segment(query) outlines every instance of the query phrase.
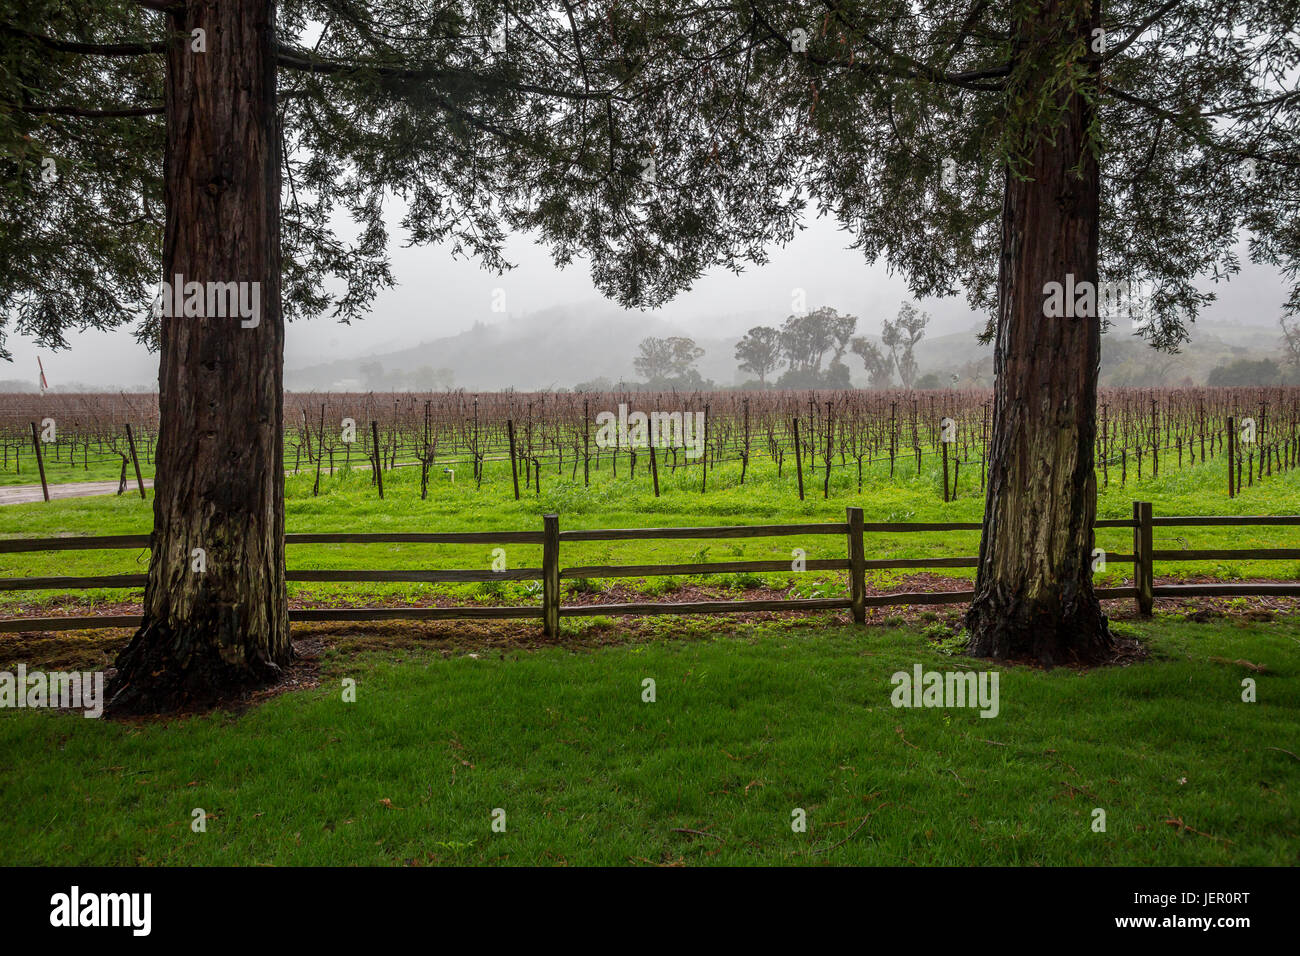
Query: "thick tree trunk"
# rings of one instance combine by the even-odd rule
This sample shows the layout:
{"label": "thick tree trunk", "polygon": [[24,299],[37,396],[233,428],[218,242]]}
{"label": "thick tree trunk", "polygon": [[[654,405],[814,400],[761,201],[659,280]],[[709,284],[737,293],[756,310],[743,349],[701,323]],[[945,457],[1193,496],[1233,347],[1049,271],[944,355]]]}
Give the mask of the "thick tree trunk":
{"label": "thick tree trunk", "polygon": [[[974,656],[1032,658],[1046,664],[1105,658],[1113,644],[1092,587],[1093,522],[1096,511],[1094,445],[1101,330],[1095,300],[1090,311],[1066,299],[1070,311],[1087,315],[1048,317],[1045,305],[1047,283],[1078,288],[1098,280],[1099,169],[1087,141],[1093,110],[1077,93],[1067,103],[1062,125],[1040,137],[1028,154],[1027,178],[1006,175],[995,365],[995,398],[989,474],[975,598],[966,618]],[[1070,0],[1051,0],[1036,7],[1019,27],[1023,47],[1036,48],[1041,63],[1050,64],[1052,57],[1042,55],[1043,44],[1067,44],[1073,37],[1056,35]],[[1086,16],[1074,29],[1088,39],[1093,25]]]}
{"label": "thick tree trunk", "polygon": [[[119,712],[157,712],[210,703],[275,680],[291,657],[284,564],[282,401],[283,324],[280,310],[279,155],[276,115],[273,0],[193,0],[168,18],[176,36],[167,57],[166,229],[163,256],[163,280],[203,283],[204,314],[161,318],[160,409],[152,551],[141,627],[117,661],[118,673],[110,688],[110,709]],[[257,302],[256,314],[215,317],[208,283],[243,283],[245,303]],[[193,50],[195,29],[204,30],[205,52]]]}

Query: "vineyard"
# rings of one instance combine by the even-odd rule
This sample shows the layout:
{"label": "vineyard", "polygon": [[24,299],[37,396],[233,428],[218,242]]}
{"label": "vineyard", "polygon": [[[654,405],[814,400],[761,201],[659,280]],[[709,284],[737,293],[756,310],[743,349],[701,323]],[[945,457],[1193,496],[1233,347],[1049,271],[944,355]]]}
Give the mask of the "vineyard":
{"label": "vineyard", "polygon": [[[613,479],[645,483],[655,495],[705,492],[716,472],[741,485],[759,473],[789,480],[799,497],[860,493],[867,484],[934,474],[943,501],[981,493],[987,480],[986,445],[991,423],[991,391],[849,390],[832,392],[438,393],[297,393],[285,395],[285,464],[288,473],[313,475],[311,494],[327,493],[331,483],[362,468],[382,498],[385,474],[399,468],[418,468],[420,498],[436,492],[438,482],[470,482],[493,493],[538,494],[549,480],[583,485]],[[1225,496],[1300,463],[1300,388],[1105,389],[1099,396],[1095,455],[1100,488],[1226,458]],[[6,395],[0,419],[0,482],[7,484],[119,479],[119,492],[151,472],[157,429],[157,396],[145,394]],[[599,429],[600,416],[620,416],[624,422],[638,413],[699,418],[701,427],[693,449],[672,435],[657,443],[626,428]]]}

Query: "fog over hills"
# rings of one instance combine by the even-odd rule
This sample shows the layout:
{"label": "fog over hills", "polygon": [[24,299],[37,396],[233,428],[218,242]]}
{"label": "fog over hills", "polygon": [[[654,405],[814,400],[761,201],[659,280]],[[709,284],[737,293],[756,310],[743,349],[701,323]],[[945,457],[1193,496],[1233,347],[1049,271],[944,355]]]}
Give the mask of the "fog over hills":
{"label": "fog over hills", "polygon": [[[642,338],[691,334],[686,328],[653,315],[627,311],[603,304],[583,307],[557,307],[497,323],[477,323],[467,331],[406,348],[286,370],[286,388],[341,388],[351,381],[361,388],[383,387],[382,380],[419,370],[450,370],[453,381],[439,383],[480,390],[514,387],[523,390],[569,387],[597,378],[634,381],[633,357]],[[704,378],[731,385],[737,371],[732,352],[738,335],[713,338],[696,335],[695,342],[706,351],[697,366]],[[397,376],[396,387],[408,387],[405,376]],[[373,363],[381,365],[383,379],[379,378]]]}
{"label": "fog over hills", "polygon": [[[287,363],[284,382],[288,390],[351,391],[461,388],[482,391],[510,388],[532,390],[639,381],[632,362],[639,343],[644,337],[690,336],[705,352],[695,366],[703,378],[718,387],[734,387],[754,377],[738,370],[733,348],[743,332],[757,325],[780,326],[785,314],[755,310],[725,314],[711,321],[672,322],[661,315],[624,310],[599,299],[578,305],[558,306],[493,322],[479,321],[466,330],[413,345],[379,339],[374,350],[354,350],[351,355],[323,362]],[[1202,385],[1213,368],[1241,359],[1283,361],[1278,326],[1248,324],[1205,317],[1194,324],[1191,343],[1176,355],[1158,353],[1122,326],[1103,336],[1102,385]],[[963,316],[936,317],[915,350],[920,374],[933,373],[929,386],[986,386],[992,383],[992,349],[977,342],[984,323],[967,311]],[[92,375],[86,381],[50,375],[55,390],[156,390],[146,370],[157,358],[146,354],[132,380],[109,385]],[[18,368],[0,366],[0,392],[36,391],[36,377],[17,378]],[[857,333],[879,343],[880,316],[860,318]],[[854,386],[866,386],[866,373],[855,355],[845,355]],[[122,367],[104,364],[105,371],[122,373]],[[46,369],[59,364],[46,359]]]}
{"label": "fog over hills", "polygon": [[[739,384],[753,377],[739,372],[734,355],[735,343],[745,329],[761,324],[779,326],[784,316],[754,312],[724,316],[714,323],[717,330],[736,329],[729,334],[709,336],[662,318],[595,303],[584,306],[558,307],[497,323],[478,323],[467,331],[415,345],[286,370],[286,387],[292,390],[395,390],[455,387],[472,390],[569,388],[603,378],[612,383],[638,381],[632,362],[639,342],[645,337],[692,336],[705,353],[696,366],[703,378],[722,388]],[[1119,326],[1103,337],[1103,385],[1203,384],[1211,368],[1238,359],[1279,359],[1279,332],[1275,326],[1253,326],[1203,319],[1193,326],[1191,343],[1174,355],[1154,351],[1128,329]],[[982,324],[970,316],[965,330],[926,335],[915,349],[921,373],[936,373],[941,384],[982,385],[991,385],[991,347],[977,342]],[[866,386],[866,373],[853,355],[844,356],[856,385]],[[879,323],[861,320],[857,331],[878,342]]]}

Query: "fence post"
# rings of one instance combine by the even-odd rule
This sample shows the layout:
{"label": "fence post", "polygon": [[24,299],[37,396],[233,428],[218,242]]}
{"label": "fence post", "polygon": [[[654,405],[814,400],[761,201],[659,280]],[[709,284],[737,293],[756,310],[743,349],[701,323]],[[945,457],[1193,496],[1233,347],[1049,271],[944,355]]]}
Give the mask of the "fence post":
{"label": "fence post", "polygon": [[35,422],[31,422],[31,429],[34,451],[37,461],[44,499],[47,502],[51,501],[46,477],[43,464],[43,458],[40,446],[40,441],[37,427]]}
{"label": "fence post", "polygon": [[1134,530],[1133,535],[1134,548],[1134,584],[1136,591],[1136,601],[1139,614],[1145,617],[1151,616],[1153,608],[1153,540],[1152,507],[1150,502],[1133,501]]}
{"label": "fence post", "polygon": [[137,484],[140,495],[142,499],[146,499],[146,494],[142,478],[139,460],[134,441],[131,425],[128,422],[125,427],[129,448],[137,480]]}
{"label": "fence post", "polygon": [[804,500],[804,491],[799,430],[799,421],[796,414],[793,420],[794,449],[795,453],[798,482],[799,497],[801,501]]}
{"label": "fence post", "polygon": [[545,636],[555,638],[559,635],[560,601],[559,535],[558,514],[544,514],[543,519],[543,619]]}
{"label": "fence post", "polygon": [[832,402],[827,402],[827,415],[826,422],[827,434],[824,483],[824,500],[829,498],[829,487],[833,457],[833,439]]}
{"label": "fence post", "polygon": [[653,441],[649,441],[648,446],[650,469],[652,477],[654,495],[657,499],[660,495],[659,482],[655,449]]}
{"label": "fence post", "polygon": [[376,420],[372,420],[371,425],[373,448],[373,462],[379,497],[382,500],[384,496],[382,472],[382,460]]}
{"label": "fence post", "polygon": [[1227,419],[1227,460],[1228,482],[1228,495],[1230,499],[1234,497],[1236,489],[1234,465],[1235,453],[1235,420],[1230,415]]}
{"label": "fence post", "polygon": [[860,507],[846,507],[848,530],[848,553],[850,565],[850,586],[852,615],[855,623],[865,624],[865,562],[863,532],[863,513]]}
{"label": "fence post", "polygon": [[945,503],[949,502],[949,460],[947,444],[949,444],[941,439],[942,453],[943,483],[943,494]]}
{"label": "fence post", "polygon": [[514,497],[517,502],[520,498],[520,494],[517,469],[515,434],[512,419],[507,419],[507,425],[512,474]]}

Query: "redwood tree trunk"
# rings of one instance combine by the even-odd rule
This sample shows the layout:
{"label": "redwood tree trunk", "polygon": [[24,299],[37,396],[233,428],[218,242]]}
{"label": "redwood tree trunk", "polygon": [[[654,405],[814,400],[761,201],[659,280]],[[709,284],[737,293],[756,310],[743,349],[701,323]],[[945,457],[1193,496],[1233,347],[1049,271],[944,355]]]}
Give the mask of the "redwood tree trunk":
{"label": "redwood tree trunk", "polygon": [[[1094,445],[1101,330],[1095,300],[1090,315],[1047,317],[1045,284],[1098,282],[1099,169],[1086,140],[1094,111],[1077,92],[1066,102],[1062,125],[1045,133],[1029,151],[1025,179],[1007,174],[1004,198],[995,369],[995,398],[988,481],[975,597],[966,619],[974,656],[1032,658],[1045,664],[1102,659],[1113,645],[1092,586],[1093,521],[1096,511]],[[1070,0],[1050,0],[1034,8],[1018,26],[1022,51],[1067,44],[1074,37],[1056,35]],[[1095,10],[1073,29],[1089,39],[1098,14]],[[1052,56],[1038,56],[1047,72]]]}
{"label": "redwood tree trunk", "polygon": [[[258,283],[245,287],[250,304],[256,287],[257,317],[214,317],[205,297],[204,315],[161,318],[160,425],[157,448],[152,550],[141,627],[117,661],[118,673],[110,687],[110,708],[118,712],[155,712],[209,703],[275,680],[291,657],[285,580],[282,439],[283,324],[280,309],[279,160],[274,49],[274,0],[193,0],[168,16],[174,36],[166,64],[167,143],[165,185],[167,211],[163,263],[164,281]],[[194,29],[203,29],[206,52],[192,50]],[[197,570],[201,549],[206,569]]]}

